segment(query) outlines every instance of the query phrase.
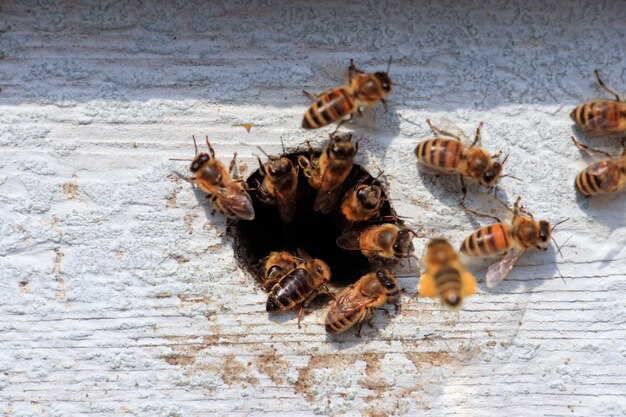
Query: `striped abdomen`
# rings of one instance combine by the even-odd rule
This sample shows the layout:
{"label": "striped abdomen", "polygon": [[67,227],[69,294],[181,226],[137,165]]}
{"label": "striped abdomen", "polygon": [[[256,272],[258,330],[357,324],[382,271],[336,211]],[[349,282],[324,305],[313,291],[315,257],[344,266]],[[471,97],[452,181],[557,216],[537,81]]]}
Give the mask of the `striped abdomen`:
{"label": "striped abdomen", "polygon": [[456,268],[450,267],[444,267],[438,271],[434,276],[434,278],[438,294],[445,303],[452,307],[458,306],[462,300],[462,282],[460,273]]}
{"label": "striped abdomen", "polygon": [[309,273],[306,269],[300,268],[296,268],[274,285],[271,290],[266,305],[266,311],[281,311],[290,309],[302,303],[315,293],[317,289],[312,287]]}
{"label": "striped abdomen", "polygon": [[575,181],[575,186],[578,191],[585,196],[589,196],[602,194],[617,191],[620,185],[621,175],[620,167],[613,161],[607,160],[590,164],[587,168],[578,174]]}
{"label": "striped abdomen", "polygon": [[453,170],[460,164],[463,154],[463,145],[458,141],[454,139],[436,138],[423,141],[417,145],[414,152],[419,162],[437,168],[447,170]]}
{"label": "striped abdomen", "polygon": [[588,101],[580,105],[573,110],[570,115],[575,122],[588,133],[593,134],[607,134],[618,133],[626,131],[626,103],[610,100],[604,100],[600,99]]}
{"label": "striped abdomen", "polygon": [[347,294],[331,304],[326,314],[325,325],[326,332],[336,333],[340,333],[348,329],[363,319],[367,312],[367,308],[354,309],[354,299]]}
{"label": "striped abdomen", "polygon": [[511,244],[510,230],[508,225],[500,223],[481,228],[474,232],[465,239],[461,246],[461,252],[470,257],[486,257],[500,254],[506,251],[510,248]]}
{"label": "striped abdomen", "polygon": [[344,87],[340,87],[331,90],[323,94],[307,111],[304,116],[302,123],[302,127],[306,129],[316,129],[337,121],[350,114],[356,109],[356,103],[351,94],[349,89]]}

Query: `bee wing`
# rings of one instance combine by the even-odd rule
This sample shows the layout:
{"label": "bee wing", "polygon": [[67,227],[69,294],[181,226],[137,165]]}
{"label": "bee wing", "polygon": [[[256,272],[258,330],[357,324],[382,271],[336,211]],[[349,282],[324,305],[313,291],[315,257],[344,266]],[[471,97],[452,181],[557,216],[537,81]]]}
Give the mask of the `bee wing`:
{"label": "bee wing", "polygon": [[514,248],[505,254],[503,258],[489,267],[486,276],[486,284],[488,288],[492,288],[498,285],[506,278],[513,268],[520,257],[525,253],[526,249]]}
{"label": "bee wing", "polygon": [[226,216],[233,219],[249,220],[253,220],[255,216],[252,200],[247,192],[234,183],[233,183],[217,187],[216,196],[225,212]]}
{"label": "bee wing", "polygon": [[443,116],[434,121],[433,125],[439,129],[439,130],[444,131],[459,139],[462,144],[468,147],[470,146],[472,142],[460,128],[448,118]]}
{"label": "bee wing", "polygon": [[349,316],[367,307],[376,301],[377,297],[362,297],[354,291],[354,287],[350,287],[347,291],[342,292],[338,298],[326,309],[325,316],[327,315],[331,308],[338,309],[346,316]]}
{"label": "bee wing", "polygon": [[351,229],[350,230],[346,230],[337,238],[336,243],[340,248],[348,250],[361,250],[360,239],[362,232],[363,231]]}
{"label": "bee wing", "polygon": [[605,161],[599,161],[601,162],[596,162],[591,164],[588,168],[588,172],[593,175],[598,176],[605,174],[609,169],[609,164]]}
{"label": "bee wing", "polygon": [[277,202],[279,214],[282,222],[286,224],[290,224],[295,216],[296,210],[296,196],[279,193],[275,197]]}
{"label": "bee wing", "polygon": [[344,183],[338,183],[329,179],[327,174],[325,173],[322,179],[314,204],[314,210],[326,214],[332,210],[340,199]]}

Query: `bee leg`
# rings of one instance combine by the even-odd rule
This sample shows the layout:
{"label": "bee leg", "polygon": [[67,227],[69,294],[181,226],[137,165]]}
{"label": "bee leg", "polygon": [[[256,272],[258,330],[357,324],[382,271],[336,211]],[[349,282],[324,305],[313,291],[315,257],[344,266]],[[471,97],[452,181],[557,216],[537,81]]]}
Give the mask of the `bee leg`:
{"label": "bee leg", "polygon": [[626,155],[626,134],[622,139],[622,156]]}
{"label": "bee leg", "polygon": [[577,140],[576,140],[574,136],[570,137],[574,143],[578,148],[586,151],[589,153],[593,152],[607,157],[611,160],[612,157],[609,153],[599,149],[591,147],[582,143]]}
{"label": "bee leg", "polygon": [[308,97],[315,101],[319,100],[320,94],[316,94],[309,92],[305,90],[303,90],[303,94]]}
{"label": "bee leg", "polygon": [[615,96],[616,100],[616,101],[620,102],[620,98],[618,94],[612,89],[606,85],[600,76],[599,70],[596,69],[594,72],[597,80],[600,86],[611,95]]}
{"label": "bee leg", "polygon": [[[331,136],[337,135],[336,134],[341,126],[348,122],[352,120],[353,116],[352,113],[348,118],[342,119],[342,120],[338,122],[336,129],[331,133]],[[358,113],[360,117],[362,115],[360,109],[357,109],[357,113]]]}
{"label": "bee leg", "polygon": [[356,337],[361,337],[361,332],[363,325],[363,319],[360,319],[357,325],[357,330]]}
{"label": "bee leg", "polygon": [[336,301],[336,297],[330,291],[326,285],[321,285],[322,288],[330,298],[334,301]]}
{"label": "bee leg", "polygon": [[234,152],[233,157],[229,165],[229,174],[233,175],[232,174],[232,173],[236,164],[236,162],[237,152]]}
{"label": "bee leg", "polygon": [[301,304],[299,309],[298,316],[298,328],[301,329],[301,318],[303,314],[304,308],[304,306],[305,305]]}
{"label": "bee leg", "polygon": [[383,105],[385,112],[388,112],[388,105],[386,99],[381,99],[381,101]]}
{"label": "bee leg", "polygon": [[350,65],[348,69],[348,73],[349,81],[350,83],[355,74],[365,73],[361,70],[356,67],[353,59],[350,59]]}
{"label": "bee leg", "polygon": [[458,140],[461,143],[461,139],[456,135],[447,131],[441,129],[437,127],[432,124],[429,118],[426,119],[428,125],[434,133],[440,136],[448,136]]}
{"label": "bee leg", "polygon": [[461,185],[461,189],[463,196],[461,202],[462,203],[464,203],[465,200],[467,195],[467,189],[463,175],[461,174],[459,177]]}
{"label": "bee leg", "polygon": [[481,130],[484,123],[485,122],[481,121],[480,122],[476,130],[475,136],[474,140],[470,146],[471,147],[475,146],[480,140],[481,138]]}
{"label": "bee leg", "polygon": [[489,218],[496,220],[499,223],[503,223],[501,219],[496,216],[475,211],[465,206],[464,202],[461,202],[460,205],[464,210],[478,217]]}

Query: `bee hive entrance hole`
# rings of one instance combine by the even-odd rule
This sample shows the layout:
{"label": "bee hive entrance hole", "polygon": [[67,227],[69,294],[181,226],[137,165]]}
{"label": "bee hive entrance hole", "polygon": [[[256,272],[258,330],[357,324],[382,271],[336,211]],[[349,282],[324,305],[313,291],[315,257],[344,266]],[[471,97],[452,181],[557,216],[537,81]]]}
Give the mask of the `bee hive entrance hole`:
{"label": "bee hive entrance hole", "polygon": [[[339,209],[340,202],[333,211],[327,214],[314,211],[313,206],[317,191],[309,185],[301,169],[298,178],[298,191],[297,212],[293,224],[285,225],[280,220],[277,207],[265,204],[258,200],[255,190],[250,191],[255,211],[255,219],[251,221],[229,221],[228,230],[234,239],[235,258],[240,266],[259,280],[262,272],[260,261],[271,252],[285,250],[295,252],[300,248],[304,250],[312,257],[321,259],[329,265],[332,273],[331,285],[344,286],[353,283],[364,274],[371,271],[374,267],[359,251],[349,251],[339,248],[336,244],[336,240],[348,224],[343,218]],[[355,163],[343,189],[347,190],[364,177],[372,178],[368,172]],[[262,181],[263,177],[258,169],[248,177],[246,184],[251,189],[256,188],[256,181]],[[380,216],[391,216],[393,212],[383,187],[384,202],[380,212]],[[297,155],[310,156],[304,152],[283,154],[297,166]]]}

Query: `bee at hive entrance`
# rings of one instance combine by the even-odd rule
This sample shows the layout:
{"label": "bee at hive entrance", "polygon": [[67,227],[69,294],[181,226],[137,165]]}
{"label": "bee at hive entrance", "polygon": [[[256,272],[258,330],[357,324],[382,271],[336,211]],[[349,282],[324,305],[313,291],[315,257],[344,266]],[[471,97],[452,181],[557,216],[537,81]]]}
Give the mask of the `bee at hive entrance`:
{"label": "bee at hive entrance", "polygon": [[[334,287],[342,287],[354,283],[363,275],[375,269],[379,264],[372,262],[358,250],[348,250],[340,248],[337,244],[337,239],[346,231],[358,226],[394,222],[398,222],[381,183],[360,166],[355,163],[342,187],[342,196],[333,209],[326,213],[314,210],[315,202],[318,191],[311,186],[302,169],[299,169],[295,214],[290,224],[281,221],[278,205],[267,204],[262,187],[264,174],[259,168],[248,177],[247,182],[253,202],[256,215],[253,221],[229,221],[228,231],[234,238],[235,257],[240,266],[263,283],[263,262],[272,252],[287,251],[297,256],[299,249],[314,258],[322,260],[328,264],[332,274],[330,284]],[[357,223],[348,219],[355,211],[348,208],[356,193],[366,205],[374,199],[379,203],[370,205],[373,212],[372,218]],[[280,155],[298,166],[299,157],[310,157],[309,152],[297,152]]]}

